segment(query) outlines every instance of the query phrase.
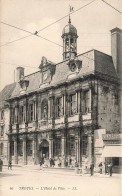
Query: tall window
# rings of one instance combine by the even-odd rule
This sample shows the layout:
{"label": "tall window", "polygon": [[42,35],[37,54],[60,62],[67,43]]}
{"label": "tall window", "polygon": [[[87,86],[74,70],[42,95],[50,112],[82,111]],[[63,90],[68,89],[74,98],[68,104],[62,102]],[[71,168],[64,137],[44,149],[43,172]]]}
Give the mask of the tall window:
{"label": "tall window", "polygon": [[27,156],[31,156],[32,154],[32,140],[27,140]]}
{"label": "tall window", "polygon": [[76,94],[72,94],[74,95],[70,95],[70,106],[69,111],[70,115],[74,115],[76,112]]}
{"label": "tall window", "polygon": [[34,121],[33,120],[33,111],[34,113],[33,108],[33,104],[30,104],[29,106],[29,110],[30,122]]}
{"label": "tall window", "polygon": [[82,139],[82,155],[86,156],[87,154],[88,140],[88,136],[83,136]]}
{"label": "tall window", "polygon": [[1,136],[5,135],[4,134],[4,126],[1,126]]}
{"label": "tall window", "polygon": [[45,120],[49,119],[48,118],[48,101],[49,100],[45,99],[42,101],[41,108],[41,118]]}
{"label": "tall window", "polygon": [[24,123],[25,121],[25,117],[24,106],[21,106],[20,109],[20,123]]}
{"label": "tall window", "polygon": [[54,144],[54,152],[55,156],[60,156],[61,154],[61,138],[56,138]]}
{"label": "tall window", "polygon": [[83,92],[83,97],[82,110],[83,113],[87,113],[90,112],[90,94],[89,90]]}
{"label": "tall window", "polygon": [[5,119],[4,118],[4,111],[2,109],[1,114],[1,120]]}
{"label": "tall window", "polygon": [[14,155],[14,141],[11,141],[10,146],[10,153],[13,157]]}
{"label": "tall window", "polygon": [[0,143],[0,155],[3,155],[3,143]]}
{"label": "tall window", "polygon": [[23,141],[21,139],[18,143],[18,154],[19,156],[23,156]]}
{"label": "tall window", "polygon": [[62,115],[62,111],[63,113],[62,108],[62,97],[58,98],[57,99],[57,117],[61,117]]}
{"label": "tall window", "polygon": [[15,122],[15,108],[12,108],[12,124],[16,123]]}
{"label": "tall window", "polygon": [[69,137],[69,155],[74,156],[75,156],[75,137],[73,136],[71,137]]}

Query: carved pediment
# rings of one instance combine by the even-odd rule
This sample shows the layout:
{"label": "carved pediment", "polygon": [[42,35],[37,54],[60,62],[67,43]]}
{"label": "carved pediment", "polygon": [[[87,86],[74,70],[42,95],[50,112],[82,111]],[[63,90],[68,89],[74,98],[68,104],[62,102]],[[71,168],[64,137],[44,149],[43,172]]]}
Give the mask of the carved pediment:
{"label": "carved pediment", "polygon": [[70,59],[68,63],[67,63],[69,67],[69,68],[72,72],[79,71],[82,67],[82,61],[77,59],[71,59],[71,61]]}

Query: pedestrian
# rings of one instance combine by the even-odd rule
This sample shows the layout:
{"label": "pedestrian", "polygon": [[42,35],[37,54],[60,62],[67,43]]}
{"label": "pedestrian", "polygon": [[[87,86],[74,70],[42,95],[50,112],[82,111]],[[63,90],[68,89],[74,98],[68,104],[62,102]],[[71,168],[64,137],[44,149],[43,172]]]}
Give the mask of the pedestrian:
{"label": "pedestrian", "polygon": [[101,161],[99,165],[100,173],[101,175],[102,173],[102,163]]}
{"label": "pedestrian", "polygon": [[52,167],[56,166],[55,165],[54,159],[52,157]]}
{"label": "pedestrian", "polygon": [[108,174],[108,166],[106,162],[104,163],[105,165],[105,175]]}
{"label": "pedestrian", "polygon": [[9,160],[8,165],[8,171],[10,167],[11,171],[12,169],[12,164],[11,160]]}
{"label": "pedestrian", "polygon": [[112,171],[113,173],[112,168],[113,167],[112,163],[109,163],[108,165],[109,173],[109,174],[112,178]]}
{"label": "pedestrian", "polygon": [[42,162],[42,157],[40,160],[40,168],[41,170]]}
{"label": "pedestrian", "polygon": [[54,167],[54,161],[51,157],[50,160],[50,167]]}
{"label": "pedestrian", "polygon": [[0,159],[0,172],[2,172],[3,161]]}
{"label": "pedestrian", "polygon": [[90,165],[90,175],[93,176],[94,170],[94,164],[92,162]]}

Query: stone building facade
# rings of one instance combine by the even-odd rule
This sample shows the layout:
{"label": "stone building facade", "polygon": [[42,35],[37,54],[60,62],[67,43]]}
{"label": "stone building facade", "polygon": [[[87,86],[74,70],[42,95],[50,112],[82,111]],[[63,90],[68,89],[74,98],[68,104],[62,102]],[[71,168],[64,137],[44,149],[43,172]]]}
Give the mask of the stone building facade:
{"label": "stone building facade", "polygon": [[0,93],[0,157],[3,161],[5,165],[6,164],[8,163],[8,134],[7,136],[9,129],[9,124],[10,114],[9,105],[5,100],[9,98],[11,95],[15,87],[15,84],[9,84],[11,85],[7,85]]}
{"label": "stone building facade", "polygon": [[[63,61],[57,64],[47,60],[45,57],[42,57],[41,63],[39,67],[39,71],[24,77],[24,68],[20,67],[17,68],[17,82],[15,83],[15,87],[11,95],[7,100],[9,105],[10,114],[8,136],[8,160],[11,159],[14,164],[38,164],[42,156],[48,159],[51,158],[57,158],[61,159],[61,165],[64,166],[64,159],[67,159],[69,165],[74,162],[77,162],[79,166],[84,165],[86,158],[89,164],[93,162],[97,165],[101,160],[103,145],[99,146],[96,146],[96,138],[99,134],[114,133],[120,133],[119,108],[118,94],[120,82],[116,68],[113,63],[112,57],[96,50],[91,50],[85,53],[78,55],[77,52],[77,29],[71,24],[71,20],[69,18],[69,23],[64,28],[62,33],[63,45]],[[116,28],[112,30],[115,32]],[[121,30],[117,28],[117,31]]]}

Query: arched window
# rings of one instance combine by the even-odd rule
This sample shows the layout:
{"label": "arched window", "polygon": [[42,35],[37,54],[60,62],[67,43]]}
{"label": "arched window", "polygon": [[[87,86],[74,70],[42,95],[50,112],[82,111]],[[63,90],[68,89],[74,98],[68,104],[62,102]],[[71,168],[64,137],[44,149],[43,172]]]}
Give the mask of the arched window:
{"label": "arched window", "polygon": [[0,146],[0,155],[3,155],[3,143],[1,143]]}
{"label": "arched window", "polygon": [[66,41],[65,46],[66,44],[66,50],[69,50],[69,39],[67,37]]}
{"label": "arched window", "polygon": [[1,120],[5,119],[4,118],[4,111],[2,109],[1,114]]}
{"label": "arched window", "polygon": [[48,100],[46,99],[45,98],[42,102],[41,107],[41,118],[47,120],[48,118]]}

